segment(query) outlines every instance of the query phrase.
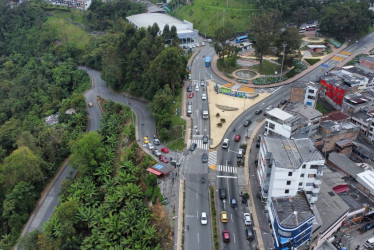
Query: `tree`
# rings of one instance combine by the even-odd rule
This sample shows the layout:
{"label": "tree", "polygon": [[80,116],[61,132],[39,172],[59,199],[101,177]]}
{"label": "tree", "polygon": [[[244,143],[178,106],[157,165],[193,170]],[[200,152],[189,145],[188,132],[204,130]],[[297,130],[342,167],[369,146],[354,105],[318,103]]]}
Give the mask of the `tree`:
{"label": "tree", "polygon": [[[300,57],[299,53],[299,49],[302,42],[302,37],[299,33],[297,28],[286,28],[281,34],[276,42],[277,52],[277,56],[279,57],[279,61],[281,62],[283,58],[283,51],[285,51],[284,64],[284,66],[290,66],[293,64],[294,58]],[[287,44],[286,45],[285,49],[283,48],[283,44]]]}
{"label": "tree", "polygon": [[165,44],[169,44],[170,42],[170,29],[168,24],[167,23],[164,27],[162,34],[162,36],[164,39]]}
{"label": "tree", "polygon": [[72,152],[69,163],[75,168],[79,170],[82,175],[88,174],[93,172],[103,159],[105,150],[103,143],[102,143],[100,135],[95,132],[90,132],[82,136],[75,142],[71,146],[71,152]]}
{"label": "tree", "polygon": [[23,146],[15,150],[12,154],[5,158],[4,163],[0,167],[1,178],[0,180],[2,185],[8,190],[12,190],[15,185],[21,181],[24,181],[32,184],[36,184],[41,182],[43,178],[43,174],[41,168],[42,160],[34,154],[28,147]]}
{"label": "tree", "polygon": [[215,37],[217,40],[218,41],[214,43],[214,48],[220,59],[224,58],[228,53],[229,47],[232,46],[228,43],[225,42],[230,38],[234,36],[234,30],[232,24],[226,24],[225,26],[220,28],[215,31]]}
{"label": "tree", "polygon": [[255,42],[254,46],[256,55],[259,60],[260,66],[260,72],[262,68],[263,56],[267,53],[269,48],[273,41],[277,38],[278,34],[278,22],[280,15],[279,11],[273,10],[268,11],[262,10],[259,14],[251,19],[250,28],[250,35],[251,33]]}

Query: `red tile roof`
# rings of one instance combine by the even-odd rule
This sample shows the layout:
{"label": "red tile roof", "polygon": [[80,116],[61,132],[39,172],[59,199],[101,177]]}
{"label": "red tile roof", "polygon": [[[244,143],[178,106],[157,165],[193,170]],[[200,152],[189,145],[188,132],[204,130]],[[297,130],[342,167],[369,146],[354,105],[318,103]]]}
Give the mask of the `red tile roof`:
{"label": "red tile roof", "polygon": [[339,111],[333,111],[323,116],[322,117],[321,121],[323,121],[321,122],[329,120],[334,121],[340,121],[345,120],[349,118],[349,116]]}

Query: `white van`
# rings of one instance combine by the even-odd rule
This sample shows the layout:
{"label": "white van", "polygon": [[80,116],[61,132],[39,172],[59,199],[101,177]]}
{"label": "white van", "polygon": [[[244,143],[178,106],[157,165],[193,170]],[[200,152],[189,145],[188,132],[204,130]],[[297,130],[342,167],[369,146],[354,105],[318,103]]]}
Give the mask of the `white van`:
{"label": "white van", "polygon": [[229,144],[229,139],[224,139],[223,144],[222,142],[222,147],[223,149],[227,149]]}
{"label": "white van", "polygon": [[366,247],[368,249],[373,249],[374,247],[374,237],[369,239],[364,243],[364,247]]}

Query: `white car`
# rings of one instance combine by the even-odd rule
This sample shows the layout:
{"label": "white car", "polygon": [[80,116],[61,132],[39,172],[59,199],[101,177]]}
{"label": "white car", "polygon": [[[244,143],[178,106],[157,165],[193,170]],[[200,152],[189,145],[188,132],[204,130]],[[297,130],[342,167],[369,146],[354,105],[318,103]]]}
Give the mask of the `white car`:
{"label": "white car", "polygon": [[205,93],[203,93],[201,97],[203,99],[201,100],[206,100],[207,98]]}
{"label": "white car", "polygon": [[205,81],[201,80],[200,85],[204,87],[205,85]]}
{"label": "white car", "polygon": [[252,225],[252,219],[250,213],[244,213],[244,222],[247,227],[248,224],[248,226]]}
{"label": "white car", "polygon": [[201,45],[204,46],[205,46],[205,42],[202,42]]}
{"label": "white car", "polygon": [[199,85],[196,85],[195,90],[196,91],[198,92],[199,90]]}
{"label": "white car", "polygon": [[151,150],[155,147],[151,144],[153,143],[148,143],[148,148]]}
{"label": "white car", "polygon": [[201,217],[201,223],[202,225],[206,225],[207,223],[207,216],[206,212],[202,212]]}

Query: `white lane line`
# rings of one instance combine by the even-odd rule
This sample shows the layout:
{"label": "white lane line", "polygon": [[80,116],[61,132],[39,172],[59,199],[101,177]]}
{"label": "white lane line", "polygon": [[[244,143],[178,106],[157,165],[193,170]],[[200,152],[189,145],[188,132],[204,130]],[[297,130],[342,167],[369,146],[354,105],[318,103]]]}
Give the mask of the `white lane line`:
{"label": "white lane line", "polygon": [[199,233],[197,233],[197,238],[199,244]]}
{"label": "white lane line", "polygon": [[234,243],[236,243],[236,241],[235,234],[233,232]]}
{"label": "white lane line", "polygon": [[190,218],[195,218],[195,216],[193,215],[185,215],[185,217]]}
{"label": "white lane line", "polygon": [[272,92],[271,94],[273,94],[282,88],[284,86],[282,86]]}
{"label": "white lane line", "polygon": [[217,178],[235,178],[236,180],[237,176],[217,176]]}
{"label": "white lane line", "polygon": [[196,218],[198,218],[198,211],[196,211],[197,215],[196,213]]}

